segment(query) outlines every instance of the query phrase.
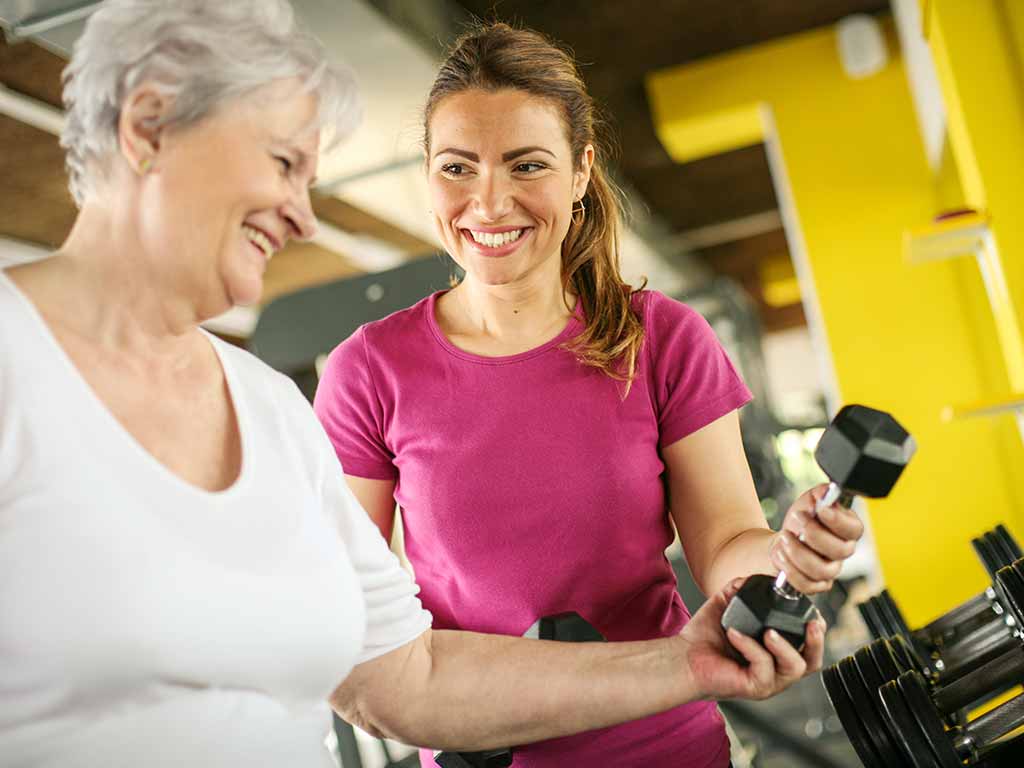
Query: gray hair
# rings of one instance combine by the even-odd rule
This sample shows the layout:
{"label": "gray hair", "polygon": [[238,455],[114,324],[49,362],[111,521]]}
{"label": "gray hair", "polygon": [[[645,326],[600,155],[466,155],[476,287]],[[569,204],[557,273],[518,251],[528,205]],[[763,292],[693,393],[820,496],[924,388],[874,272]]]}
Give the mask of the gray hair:
{"label": "gray hair", "polygon": [[351,132],[362,114],[353,75],[349,70],[328,61],[321,43],[298,27],[288,0],[106,0],[90,18],[63,73],[66,120],[60,143],[65,149],[71,192],[79,207],[93,190],[93,171],[102,170],[118,149],[118,124],[123,100],[137,85],[150,80],[174,100],[161,125],[183,127],[199,122],[224,101],[244,95],[277,79],[297,78],[319,101],[318,125],[329,130],[333,144]]}

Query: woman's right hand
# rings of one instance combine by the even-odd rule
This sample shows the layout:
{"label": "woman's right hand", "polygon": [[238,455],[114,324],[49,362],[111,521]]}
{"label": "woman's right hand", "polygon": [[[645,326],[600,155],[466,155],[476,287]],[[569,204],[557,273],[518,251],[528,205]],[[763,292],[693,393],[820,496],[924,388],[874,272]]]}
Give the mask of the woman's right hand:
{"label": "woman's right hand", "polygon": [[[743,582],[743,577],[733,580],[725,589],[707,600],[677,637],[684,645],[685,670],[699,693],[699,699],[726,699],[737,698],[759,700],[775,695],[808,673],[820,669],[823,660],[825,622],[819,618],[807,626],[805,643],[802,654],[774,631],[768,631],[763,644],[730,628],[727,636],[721,626],[722,613]],[[737,662],[729,648],[730,643],[749,663],[745,666]]]}

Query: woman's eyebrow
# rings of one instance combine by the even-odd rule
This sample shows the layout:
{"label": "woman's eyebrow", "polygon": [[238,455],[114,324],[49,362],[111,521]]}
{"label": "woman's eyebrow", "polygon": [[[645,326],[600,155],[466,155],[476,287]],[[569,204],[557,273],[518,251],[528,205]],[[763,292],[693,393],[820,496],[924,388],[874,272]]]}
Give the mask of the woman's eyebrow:
{"label": "woman's eyebrow", "polygon": [[539,146],[528,146],[506,152],[502,156],[503,162],[507,162],[532,152],[543,152],[557,159],[557,156],[551,151]]}
{"label": "woman's eyebrow", "polygon": [[[528,146],[508,151],[502,154],[502,161],[507,162],[532,152],[543,152],[557,159],[556,155],[548,149],[538,146]],[[479,155],[470,151],[452,147],[448,147],[440,150],[434,154],[435,159],[438,155],[447,154],[453,154],[467,159],[473,162],[479,162]]]}
{"label": "woman's eyebrow", "polygon": [[467,159],[473,162],[479,162],[479,156],[475,153],[460,149],[451,147],[437,151],[434,155],[435,158],[440,155],[445,154],[453,154]]}

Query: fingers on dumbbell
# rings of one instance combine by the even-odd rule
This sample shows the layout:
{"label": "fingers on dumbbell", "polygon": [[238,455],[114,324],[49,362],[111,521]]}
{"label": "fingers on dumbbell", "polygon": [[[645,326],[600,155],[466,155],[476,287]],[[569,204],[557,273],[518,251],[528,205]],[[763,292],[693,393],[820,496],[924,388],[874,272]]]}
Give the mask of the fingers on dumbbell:
{"label": "fingers on dumbbell", "polygon": [[[801,542],[787,533],[783,537],[784,541],[779,553],[806,578],[812,581],[830,581],[837,576],[842,566],[842,558],[829,558],[822,555],[810,544],[806,542]],[[787,570],[787,575],[793,575]]]}
{"label": "fingers on dumbbell", "polygon": [[816,579],[801,572],[799,568],[780,554],[782,565],[781,570],[785,571],[787,577],[787,581],[796,589],[805,594],[814,594],[828,591],[832,587],[833,579]]}
{"label": "fingers on dumbbell", "polygon": [[787,640],[774,630],[769,630],[765,635],[765,645],[774,658],[774,668],[776,676],[787,684],[803,676],[807,669],[807,661]]}
{"label": "fingers on dumbbell", "polygon": [[831,483],[822,483],[811,488],[804,496],[809,501],[809,508],[812,512],[816,510],[818,504],[827,494],[830,484]]}
{"label": "fingers on dumbbell", "polygon": [[837,505],[833,505],[822,510],[818,515],[818,523],[822,525],[838,538],[856,541],[864,534],[864,523],[854,511]]}
{"label": "fingers on dumbbell", "polygon": [[773,694],[778,688],[775,679],[777,675],[775,659],[769,648],[755,640],[731,628],[728,632],[728,639],[732,646],[747,660],[747,666],[745,671],[749,688],[745,695],[754,698],[764,698]]}
{"label": "fingers on dumbbell", "polygon": [[805,631],[805,643],[802,653],[802,657],[806,664],[806,672],[814,672],[820,669],[823,663],[824,647],[824,638],[826,627],[824,620],[819,617],[807,624]]}
{"label": "fingers on dumbbell", "polygon": [[827,560],[844,560],[852,554],[856,546],[856,540],[840,537],[817,521],[810,521],[800,536],[794,536],[789,540],[789,544],[800,543],[811,549]]}

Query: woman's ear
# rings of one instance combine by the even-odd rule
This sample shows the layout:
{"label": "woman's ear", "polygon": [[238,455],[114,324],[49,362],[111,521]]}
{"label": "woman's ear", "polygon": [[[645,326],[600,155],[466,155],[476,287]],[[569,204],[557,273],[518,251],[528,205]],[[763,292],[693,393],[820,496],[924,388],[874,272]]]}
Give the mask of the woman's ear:
{"label": "woman's ear", "polygon": [[575,172],[574,177],[573,200],[579,200],[586,194],[591,176],[591,171],[595,158],[595,151],[593,145],[587,144],[584,148],[580,160],[580,168]]}
{"label": "woman's ear", "polygon": [[161,144],[162,124],[171,107],[171,98],[150,83],[144,83],[131,91],[123,103],[119,121],[119,142],[122,154],[130,167],[140,173],[144,173],[152,169]]}

